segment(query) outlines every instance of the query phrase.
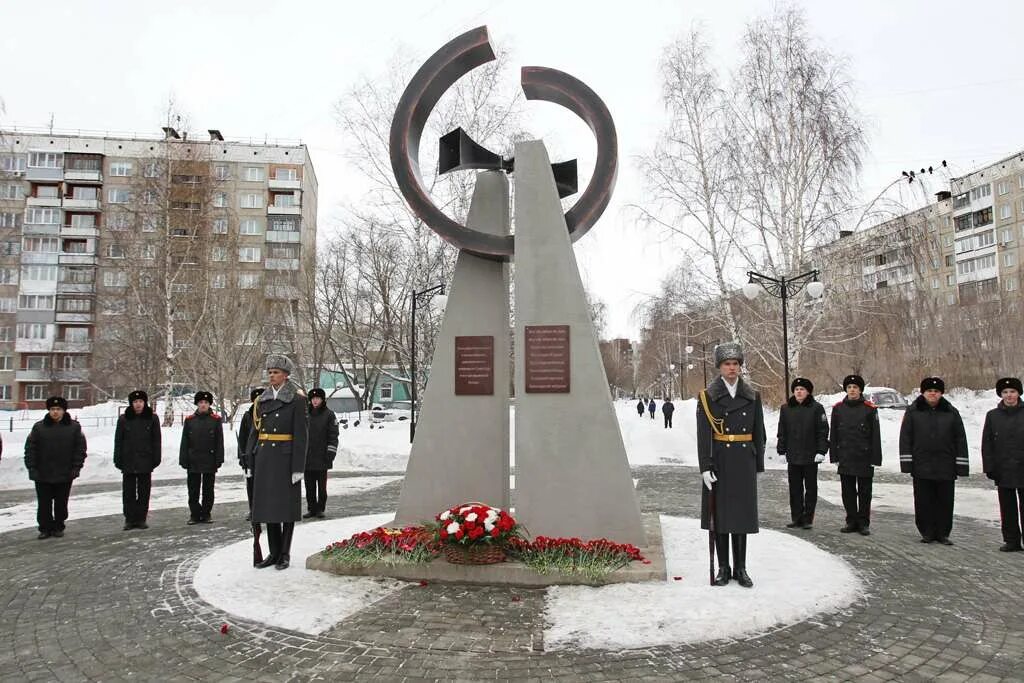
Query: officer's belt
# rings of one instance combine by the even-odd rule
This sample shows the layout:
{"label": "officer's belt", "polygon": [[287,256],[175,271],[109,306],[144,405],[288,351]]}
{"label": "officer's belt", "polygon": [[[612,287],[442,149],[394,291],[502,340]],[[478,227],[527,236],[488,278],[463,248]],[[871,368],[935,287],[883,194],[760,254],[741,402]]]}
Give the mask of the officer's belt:
{"label": "officer's belt", "polygon": [[289,434],[264,434],[260,433],[258,439],[261,441],[293,441],[294,436]]}
{"label": "officer's belt", "polygon": [[754,439],[752,434],[723,434],[713,433],[712,437],[714,441],[725,442],[750,442]]}

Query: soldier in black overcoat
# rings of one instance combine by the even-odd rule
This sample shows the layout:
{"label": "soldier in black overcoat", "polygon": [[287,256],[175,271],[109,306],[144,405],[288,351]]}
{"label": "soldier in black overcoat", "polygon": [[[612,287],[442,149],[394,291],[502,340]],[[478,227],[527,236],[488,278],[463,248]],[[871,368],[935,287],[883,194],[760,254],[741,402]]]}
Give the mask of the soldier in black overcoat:
{"label": "soldier in black overcoat", "polygon": [[864,380],[860,375],[850,375],[844,378],[843,385],[848,396],[833,406],[830,423],[830,461],[837,464],[841,482],[842,499],[846,513],[846,524],[840,531],[844,533],[858,532],[862,535],[870,535],[870,514],[874,467],[882,464],[881,440],[877,406],[863,398]]}
{"label": "soldier in black overcoat", "polygon": [[1014,376],[997,380],[996,391],[1001,399],[997,407],[987,413],[983,429],[982,442],[983,469],[987,477],[994,481],[997,487],[1004,544],[999,550],[1005,552],[1022,551],[1022,521],[1024,517],[1024,408],[1021,403],[1022,381]]}
{"label": "soldier in black overcoat", "polygon": [[187,471],[188,500],[190,515],[187,524],[212,523],[211,513],[214,502],[215,480],[217,471],[224,461],[224,450],[223,427],[221,416],[212,410],[213,395],[205,390],[195,393],[194,402],[197,407],[195,412],[187,417],[183,428],[179,454],[179,465]]}
{"label": "soldier in black overcoat", "polygon": [[[703,480],[701,524],[703,529],[714,530],[719,569],[715,582],[719,586],[725,585],[734,577],[741,586],[752,587],[752,581],[746,570],[747,535],[759,531],[756,474],[764,471],[764,454],[766,437],[761,396],[739,376],[744,357],[742,347],[736,342],[719,344],[714,351],[714,358],[720,374],[700,395],[696,413],[698,457]],[[715,507],[713,520],[709,506],[709,494],[714,491]],[[733,561],[730,568],[730,535]]]}
{"label": "soldier in black overcoat", "polygon": [[664,428],[672,428],[672,418],[674,413],[675,407],[672,401],[668,397],[663,401],[662,410],[664,421]]}
{"label": "soldier in black overcoat", "polygon": [[253,414],[253,427],[248,448],[254,463],[252,522],[267,524],[269,555],[257,566],[263,569],[272,565],[279,569],[286,569],[290,564],[290,549],[295,522],[301,518],[301,482],[304,476],[308,434],[308,414],[306,397],[302,388],[288,378],[293,370],[293,362],[284,355],[274,354],[267,358],[268,385],[255,402]]}
{"label": "soldier in black overcoat", "polygon": [[253,426],[253,410],[256,398],[263,393],[264,388],[253,388],[250,393],[250,401],[252,405],[244,412],[240,421],[240,427],[237,436],[237,452],[238,462],[243,471],[245,478],[248,510],[245,520],[249,521],[251,517],[253,486],[253,465],[251,455],[248,451],[248,445]]}
{"label": "soldier in black overcoat", "polygon": [[949,538],[953,522],[955,482],[958,476],[969,476],[968,446],[963,422],[958,411],[943,395],[945,388],[944,381],[938,377],[928,377],[922,380],[920,387],[921,393],[904,414],[900,434],[900,470],[913,476],[915,521],[923,543],[939,542],[944,545],[953,545]]}
{"label": "soldier in black overcoat", "polygon": [[339,432],[336,416],[326,405],[326,392],[321,388],[314,388],[309,393],[310,412],[309,417],[308,443],[304,474],[307,505],[307,512],[302,518],[325,518],[327,493],[326,488],[328,470],[333,467],[333,462],[337,452]]}
{"label": "soldier in black overcoat", "polygon": [[152,473],[162,462],[160,421],[148,403],[148,396],[144,390],[131,391],[128,397],[129,405],[118,419],[115,431],[113,460],[115,467],[122,472],[122,496],[124,521],[124,530],[149,528],[146,522],[151,492]]}
{"label": "soldier in black overcoat", "polygon": [[25,464],[30,479],[34,482],[37,495],[37,520],[39,531],[38,538],[63,537],[68,513],[68,502],[73,481],[79,477],[86,458],[86,440],[80,424],[67,413],[67,402],[62,396],[53,396],[46,400],[47,415],[33,425],[25,444]]}
{"label": "soldier in black overcoat", "polygon": [[777,436],[777,452],[786,458],[787,462],[791,523],[787,524],[788,528],[812,529],[817,499],[817,485],[818,465],[824,461],[828,448],[829,427],[824,408],[813,396],[813,383],[808,378],[798,377],[791,382],[792,396],[781,406]]}
{"label": "soldier in black overcoat", "polygon": [[636,408],[639,416],[642,418],[645,411],[646,405],[643,399],[641,397],[638,401]]}

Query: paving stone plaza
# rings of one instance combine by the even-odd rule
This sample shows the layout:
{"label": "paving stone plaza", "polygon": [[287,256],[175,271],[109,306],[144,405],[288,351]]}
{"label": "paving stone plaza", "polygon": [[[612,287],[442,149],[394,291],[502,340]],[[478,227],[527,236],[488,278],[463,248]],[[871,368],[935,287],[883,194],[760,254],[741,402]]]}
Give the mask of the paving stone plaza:
{"label": "paving stone plaza", "polygon": [[[148,531],[122,532],[119,509],[104,517],[75,520],[73,494],[66,538],[38,542],[32,529],[7,532],[0,547],[0,642],[0,681],[160,680],[169,681],[461,680],[545,680],[644,681],[697,679],[971,681],[1024,680],[1020,660],[1024,647],[1024,554],[996,552],[1000,534],[993,524],[957,517],[950,547],[919,544],[911,515],[884,512],[874,515],[871,537],[839,534],[843,511],[822,499],[813,531],[790,531],[847,560],[859,574],[867,590],[850,607],[744,639],[620,651],[544,651],[543,590],[410,584],[316,637],[241,620],[203,603],[191,583],[200,560],[213,549],[248,537],[244,502],[215,506],[213,525],[185,526],[183,509],[153,511]],[[642,467],[633,470],[643,511],[693,517],[697,514],[699,475],[694,468]],[[327,512],[334,517],[391,511],[397,502],[400,481],[374,490],[330,499]],[[761,516],[764,528],[783,529],[788,517],[784,471],[770,471],[760,476]],[[5,505],[32,501],[31,492],[5,493]],[[878,472],[875,480],[906,483],[905,478]],[[972,477],[957,486],[984,486],[988,481]],[[76,493],[111,489],[100,485],[78,487]],[[756,562],[750,568],[757,590]]]}

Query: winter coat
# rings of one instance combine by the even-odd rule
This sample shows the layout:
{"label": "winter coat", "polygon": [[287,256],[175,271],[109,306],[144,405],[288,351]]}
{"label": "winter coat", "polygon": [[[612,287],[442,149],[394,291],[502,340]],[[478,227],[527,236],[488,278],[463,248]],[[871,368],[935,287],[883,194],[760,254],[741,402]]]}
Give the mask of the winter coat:
{"label": "winter coat", "polygon": [[179,465],[190,472],[215,473],[224,462],[224,446],[222,422],[220,415],[212,411],[203,414],[197,411],[186,418],[182,434],[179,456]]}
{"label": "winter coat", "polygon": [[301,483],[292,484],[292,474],[304,473],[307,450],[308,430],[307,402],[302,389],[289,380],[279,388],[277,398],[273,397],[273,389],[269,387],[259,396],[255,405],[254,424],[259,426],[251,432],[248,447],[254,463],[252,518],[253,523],[279,523],[300,521],[301,517]]}
{"label": "winter coat", "polygon": [[139,415],[129,406],[118,419],[114,437],[114,446],[113,461],[116,468],[127,474],[149,474],[161,464],[161,427],[159,418],[153,412],[147,404]]}
{"label": "winter coat", "polygon": [[792,395],[785,404],[781,406],[777,435],[777,452],[786,457],[788,463],[794,465],[806,465],[813,464],[815,455],[827,453],[829,448],[829,427],[824,407],[810,395],[803,403],[799,402]]}
{"label": "winter coat", "polygon": [[669,416],[673,414],[675,409],[674,405],[671,401],[667,400],[662,404],[662,411],[664,415]]}
{"label": "winter coat", "polygon": [[648,410],[651,415],[655,414],[656,409],[656,405],[654,400],[653,399],[649,402],[648,406]]}
{"label": "winter coat", "polygon": [[66,413],[58,423],[52,420],[48,414],[34,425],[25,443],[25,465],[32,481],[46,483],[69,483],[78,477],[86,459],[86,440],[80,424]]}
{"label": "winter coat", "polygon": [[1019,403],[1016,407],[1010,408],[1000,401],[997,407],[987,412],[982,435],[982,452],[983,470],[989,478],[994,480],[998,487],[1019,489],[1024,488],[1024,408]]}
{"label": "winter coat", "polygon": [[237,454],[239,466],[244,470],[251,470],[252,466],[251,457],[251,453],[247,450],[253,427],[253,408],[251,405],[243,414],[240,421],[240,427],[237,436]]}
{"label": "winter coat", "polygon": [[[701,472],[712,470],[716,475],[715,494],[716,503],[715,530],[719,533],[757,533],[759,529],[756,473],[764,471],[764,456],[766,437],[761,397],[743,379],[739,379],[735,398],[731,397],[723,379],[719,376],[706,390],[709,408],[714,418],[723,420],[720,429],[722,440],[712,438],[716,432],[709,421],[699,400],[696,415],[698,457]],[[710,520],[707,488],[702,485],[702,502],[701,523],[702,529],[708,529]],[[750,441],[727,441],[729,437],[749,437]]]}
{"label": "winter coat", "polygon": [[308,445],[305,466],[305,471],[325,471],[331,469],[337,452],[339,432],[336,416],[325,404],[318,409],[310,407],[308,422]]}
{"label": "winter coat", "polygon": [[969,476],[968,446],[963,422],[957,409],[943,397],[935,408],[930,407],[923,396],[919,396],[905,412],[901,426],[899,447],[901,472],[912,474],[915,478],[944,481],[953,481],[959,476]]}
{"label": "winter coat", "polygon": [[643,414],[645,410],[645,404],[643,400],[639,400],[637,406],[637,411],[639,415]]}
{"label": "winter coat", "polygon": [[855,400],[847,398],[834,405],[832,410],[829,446],[830,462],[838,464],[838,474],[843,475],[866,477],[873,477],[873,466],[882,466],[882,457],[880,431],[877,407],[862,398]]}

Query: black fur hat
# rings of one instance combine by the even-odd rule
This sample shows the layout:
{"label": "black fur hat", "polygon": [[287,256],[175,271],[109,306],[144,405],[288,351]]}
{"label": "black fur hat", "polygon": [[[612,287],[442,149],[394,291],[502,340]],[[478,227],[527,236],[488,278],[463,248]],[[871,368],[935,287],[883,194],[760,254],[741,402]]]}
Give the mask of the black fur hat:
{"label": "black fur hat", "polygon": [[1015,389],[1020,394],[1024,393],[1022,389],[1022,383],[1020,379],[1015,377],[1006,377],[998,380],[996,384],[996,393],[1001,397],[1003,390],[1009,388]]}
{"label": "black fur hat", "polygon": [[52,396],[47,398],[45,404],[47,409],[54,407],[60,407],[66,411],[68,407],[67,401],[64,397],[60,396]]}
{"label": "black fur hat", "polygon": [[311,399],[315,397],[319,397],[326,402],[326,394],[324,388],[316,387],[309,391],[308,398]]}
{"label": "black fur hat", "polygon": [[938,377],[926,377],[921,381],[920,388],[921,394],[928,390],[937,390],[945,394],[945,388],[944,381]]}
{"label": "black fur hat", "polygon": [[814,389],[813,384],[809,379],[801,377],[797,377],[792,381],[791,386],[791,391],[795,390],[798,387],[802,387],[806,389],[808,393],[813,394]]}
{"label": "black fur hat", "polygon": [[255,401],[256,398],[264,393],[265,389],[261,387],[255,388],[250,391],[250,402]]}
{"label": "black fur hat", "polygon": [[197,406],[200,401],[204,400],[212,405],[214,400],[211,392],[205,391],[198,391],[195,395],[194,402]]}
{"label": "black fur hat", "polygon": [[148,396],[146,392],[142,390],[136,390],[129,393],[128,398],[129,405],[136,400],[141,399],[148,405]]}
{"label": "black fur hat", "polygon": [[850,384],[857,385],[862,392],[865,387],[865,383],[864,378],[856,374],[852,374],[845,377],[842,384],[844,391]]}

